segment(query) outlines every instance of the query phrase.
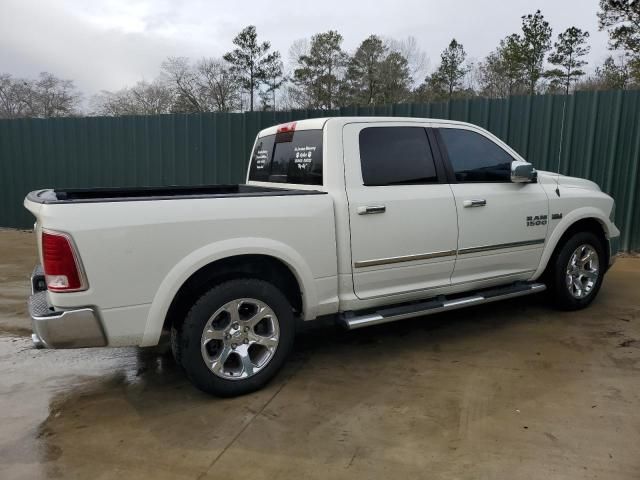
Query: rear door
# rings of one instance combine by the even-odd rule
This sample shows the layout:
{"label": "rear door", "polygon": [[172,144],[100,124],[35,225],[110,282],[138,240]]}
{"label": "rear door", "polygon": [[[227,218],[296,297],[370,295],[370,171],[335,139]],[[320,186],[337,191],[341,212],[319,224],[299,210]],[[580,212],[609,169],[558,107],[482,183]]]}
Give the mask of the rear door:
{"label": "rear door", "polygon": [[542,186],[537,183],[512,183],[510,179],[511,163],[515,158],[501,145],[483,131],[464,126],[439,128],[437,134],[446,165],[450,165],[451,185],[456,202],[459,232],[458,256],[452,278],[452,284],[491,280],[498,281],[528,279],[538,267],[542,253],[547,232],[548,214],[548,198]]}
{"label": "rear door", "polygon": [[432,151],[430,137],[432,133],[423,124],[406,122],[348,123],[343,130],[346,190],[348,198],[352,257],[352,270],[355,294],[362,299],[415,292],[449,285],[455,262],[457,242],[457,223],[455,202],[442,165]]}

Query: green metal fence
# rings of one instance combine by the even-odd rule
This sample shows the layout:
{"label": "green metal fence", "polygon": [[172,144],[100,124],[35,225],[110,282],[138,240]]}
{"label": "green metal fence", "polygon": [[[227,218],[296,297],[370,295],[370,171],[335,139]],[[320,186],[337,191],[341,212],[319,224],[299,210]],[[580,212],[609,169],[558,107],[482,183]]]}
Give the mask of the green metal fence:
{"label": "green metal fence", "polygon": [[[29,227],[34,219],[21,205],[25,194],[38,188],[57,187],[62,188],[79,187],[185,185],[243,182],[252,141],[260,129],[277,123],[321,116],[378,115],[446,118],[470,122],[486,128],[504,140],[540,169],[555,170],[558,163],[564,96],[542,95],[492,99],[478,98],[431,104],[404,104],[369,107],[351,107],[330,111],[312,111],[182,114],[149,116],[0,120],[0,227]],[[640,250],[639,164],[640,152],[640,91],[609,91],[605,92],[580,92],[567,97],[560,172],[594,180],[617,200],[616,222],[622,231],[622,247],[626,250]]]}

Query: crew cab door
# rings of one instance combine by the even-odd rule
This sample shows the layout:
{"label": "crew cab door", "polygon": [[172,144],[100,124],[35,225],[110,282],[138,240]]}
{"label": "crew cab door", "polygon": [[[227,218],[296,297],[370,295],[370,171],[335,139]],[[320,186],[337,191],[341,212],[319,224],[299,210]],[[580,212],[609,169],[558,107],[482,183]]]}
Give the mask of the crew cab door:
{"label": "crew cab door", "polygon": [[540,183],[511,183],[511,161],[516,160],[503,143],[479,129],[475,131],[472,126],[454,126],[438,128],[436,133],[451,180],[451,187],[455,198],[459,228],[458,255],[452,278],[452,284],[492,280],[496,283],[506,280],[527,280],[538,267],[546,238],[548,218],[548,198]]}
{"label": "crew cab door", "polygon": [[349,210],[354,293],[361,299],[414,292],[449,285],[455,262],[458,229],[454,198],[439,157],[433,153],[430,137],[435,144],[432,132],[419,122],[382,122],[345,124],[343,132],[346,190]]}

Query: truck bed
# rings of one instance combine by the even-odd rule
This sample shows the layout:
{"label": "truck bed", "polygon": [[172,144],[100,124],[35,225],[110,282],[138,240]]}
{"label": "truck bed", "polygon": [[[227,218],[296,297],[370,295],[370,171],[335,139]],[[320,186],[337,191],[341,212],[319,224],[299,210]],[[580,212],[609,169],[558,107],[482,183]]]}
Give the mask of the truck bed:
{"label": "truck bed", "polygon": [[116,188],[68,189],[46,189],[34,191],[28,194],[27,199],[33,202],[44,204],[85,203],[164,200],[188,199],[201,198],[276,196],[324,194],[326,192],[283,188],[264,187],[242,184],[222,185],[184,186]]}

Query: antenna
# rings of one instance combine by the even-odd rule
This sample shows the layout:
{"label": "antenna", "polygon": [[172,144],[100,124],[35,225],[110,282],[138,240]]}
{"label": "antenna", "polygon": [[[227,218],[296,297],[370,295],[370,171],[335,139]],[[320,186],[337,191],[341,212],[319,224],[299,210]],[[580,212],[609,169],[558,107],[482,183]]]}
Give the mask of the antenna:
{"label": "antenna", "polygon": [[563,144],[564,128],[565,124],[566,104],[567,102],[568,92],[566,92],[563,98],[562,119],[561,124],[560,137],[560,141],[558,155],[558,159],[556,171],[557,175],[556,176],[556,188],[555,192],[559,198],[560,197],[559,182],[561,158],[562,154]]}

